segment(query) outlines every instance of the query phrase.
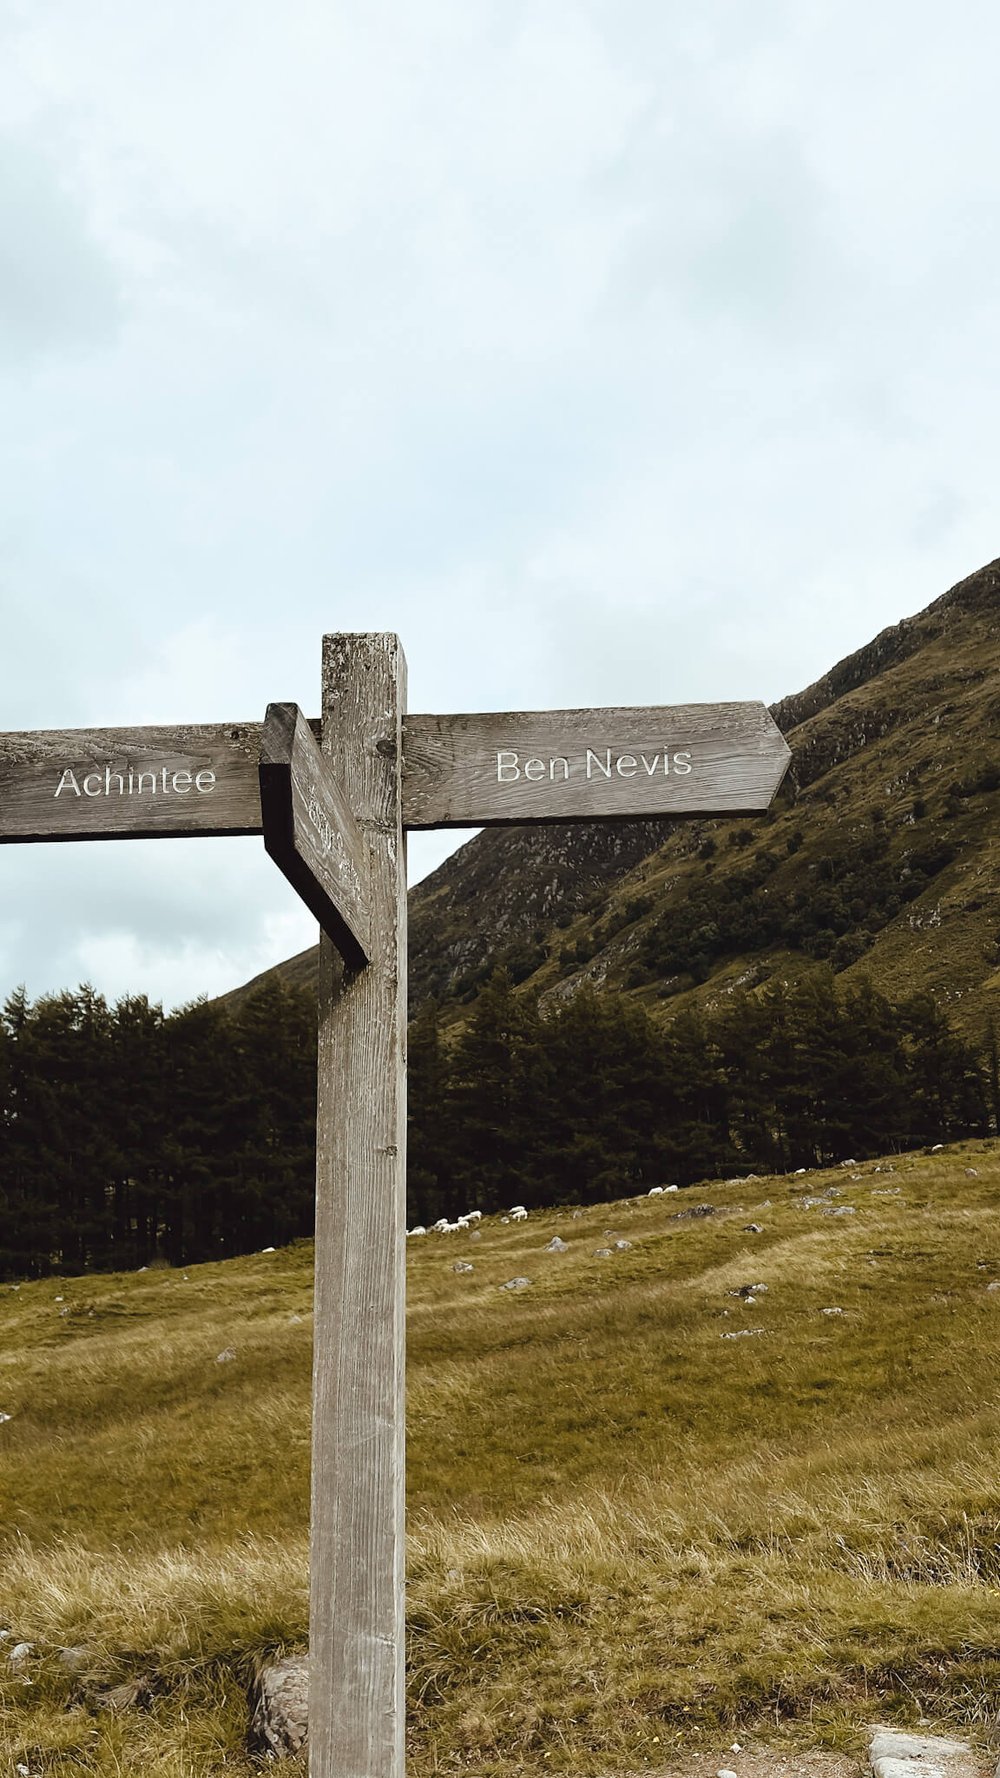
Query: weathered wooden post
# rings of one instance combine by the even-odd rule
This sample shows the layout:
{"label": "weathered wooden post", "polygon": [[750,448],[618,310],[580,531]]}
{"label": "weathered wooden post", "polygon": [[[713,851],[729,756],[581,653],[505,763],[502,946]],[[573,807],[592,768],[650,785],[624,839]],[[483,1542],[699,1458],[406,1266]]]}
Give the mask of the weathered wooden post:
{"label": "weathered wooden post", "polygon": [[317,1188],[311,1567],[309,1742],[311,1778],[402,1778],[404,1763],[404,1529],[406,868],[401,798],[402,736],[406,675],[402,649],[393,634],[325,637],[323,660],[323,751],[360,828],[367,855],[371,961],[361,970],[346,965],[326,933],[320,943]]}
{"label": "weathered wooden post", "polygon": [[762,703],[405,717],[405,663],[395,635],[330,635],[324,639],[322,745],[296,705],[270,705],[264,723],[0,735],[0,842],[257,833],[322,927],[320,960],[309,1729],[311,1778],[404,1778],[404,1265],[405,1229],[406,829],[762,812],[769,807],[789,761],[790,751]]}

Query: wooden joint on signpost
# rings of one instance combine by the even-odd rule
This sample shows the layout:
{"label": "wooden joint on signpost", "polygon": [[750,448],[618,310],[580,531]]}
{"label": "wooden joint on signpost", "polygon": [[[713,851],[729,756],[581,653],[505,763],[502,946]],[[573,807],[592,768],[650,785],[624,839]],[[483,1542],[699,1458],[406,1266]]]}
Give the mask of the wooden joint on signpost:
{"label": "wooden joint on signpost", "polygon": [[368,853],[352,810],[305,717],[295,703],[270,703],[262,729],[259,774],[261,813],[265,848],[351,967],[360,968],[369,960],[371,920]]}

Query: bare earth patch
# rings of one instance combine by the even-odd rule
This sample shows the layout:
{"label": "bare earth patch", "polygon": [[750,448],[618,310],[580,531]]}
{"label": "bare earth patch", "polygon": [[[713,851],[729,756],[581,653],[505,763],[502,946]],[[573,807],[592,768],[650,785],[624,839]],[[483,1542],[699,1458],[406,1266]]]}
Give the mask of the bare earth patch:
{"label": "bare earth patch", "polygon": [[609,1778],[715,1778],[720,1771],[733,1772],[740,1778],[859,1778],[868,1772],[867,1762],[843,1754],[823,1751],[801,1752],[747,1747],[737,1756],[728,1748],[720,1753],[692,1753],[675,1762],[642,1774],[631,1772],[609,1774]]}

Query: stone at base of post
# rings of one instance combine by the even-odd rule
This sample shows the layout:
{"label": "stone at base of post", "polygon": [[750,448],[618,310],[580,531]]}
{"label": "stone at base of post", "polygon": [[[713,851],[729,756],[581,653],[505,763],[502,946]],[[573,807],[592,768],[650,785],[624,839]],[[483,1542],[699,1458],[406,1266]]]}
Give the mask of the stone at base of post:
{"label": "stone at base of post", "polygon": [[400,792],[401,720],[405,705],[405,662],[396,636],[344,635],[324,638],[323,745],[364,836],[371,860],[371,961],[359,971],[346,970],[328,938],[320,946],[316,1262],[314,1357],[309,1738],[311,1778],[402,1778],[404,1766],[404,1394],[406,887]]}
{"label": "stone at base of post", "polygon": [[306,1742],[308,1727],[308,1655],[296,1655],[267,1663],[259,1668],[250,1689],[251,1720],[248,1741],[251,1751],[273,1758],[279,1758],[299,1752]]}

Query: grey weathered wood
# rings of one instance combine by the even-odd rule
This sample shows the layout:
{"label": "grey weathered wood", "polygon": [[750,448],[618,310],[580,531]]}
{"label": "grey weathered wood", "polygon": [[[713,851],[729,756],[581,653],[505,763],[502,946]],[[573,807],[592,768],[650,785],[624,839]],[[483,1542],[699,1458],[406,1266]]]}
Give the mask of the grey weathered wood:
{"label": "grey weathered wood", "polygon": [[320,972],[309,1729],[311,1778],[402,1778],[404,1751],[404,1561],[405,927],[405,850],[400,803],[401,713],[405,704],[405,665],[397,638],[388,634],[325,637],[323,683],[323,749],[363,832],[370,859],[371,963],[356,973],[345,966],[326,937],[321,941]]}
{"label": "grey weathered wood", "polygon": [[262,730],[259,773],[261,813],[265,847],[347,961],[358,967],[369,955],[370,912],[368,890],[368,856],[364,839],[341,789],[299,707],[291,703],[270,703]]}
{"label": "grey weathered wood", "polygon": [[[736,703],[641,709],[611,709],[408,717],[404,725],[402,795],[404,828],[479,826],[638,816],[754,813],[767,809],[791,757],[785,741],[762,704]],[[255,722],[169,728],[50,731],[0,734],[0,842],[259,833],[262,828],[257,768],[263,733]],[[172,789],[174,773],[214,772],[216,781],[209,793]],[[99,794],[55,793],[67,767]],[[146,774],[144,794],[127,794],[129,768]],[[518,756],[518,778],[498,766],[498,756]],[[155,773],[160,790],[150,793],[147,774]]]}
{"label": "grey weathered wood", "polygon": [[[259,722],[146,728],[49,731],[0,734],[0,842],[165,837],[184,835],[230,835],[261,832],[258,767],[261,733]],[[65,777],[74,774],[79,795]]]}
{"label": "grey weathered wood", "polygon": [[625,708],[409,717],[404,726],[403,806],[405,826],[415,828],[571,821],[587,819],[763,812],[770,805],[791,757],[786,743],[763,703],[726,703],[631,709]]}

